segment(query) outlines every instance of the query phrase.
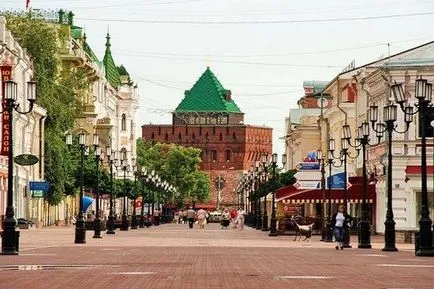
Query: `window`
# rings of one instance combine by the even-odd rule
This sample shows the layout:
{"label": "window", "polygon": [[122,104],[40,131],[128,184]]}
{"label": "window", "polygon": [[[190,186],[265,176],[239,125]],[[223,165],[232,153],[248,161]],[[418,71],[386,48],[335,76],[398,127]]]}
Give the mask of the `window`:
{"label": "window", "polygon": [[168,142],[169,136],[168,138],[168,134],[166,131],[165,136],[165,142]]}
{"label": "window", "polygon": [[124,114],[122,114],[121,125],[121,130],[125,131],[126,129],[126,115]]}
{"label": "window", "polygon": [[212,150],[211,153],[211,160],[212,162],[216,162],[217,160],[217,152],[216,150]]}
{"label": "window", "polygon": [[222,141],[223,141],[223,136],[221,132],[220,132],[219,136],[219,140]]}
{"label": "window", "polygon": [[[431,125],[431,123],[434,119],[434,108],[432,107],[428,107],[427,110],[427,114],[425,122],[426,123],[425,136],[428,137],[434,137],[434,129]],[[421,137],[421,130],[422,128],[419,119],[417,119],[418,123],[418,136]],[[418,118],[418,115],[417,116]]]}
{"label": "window", "polygon": [[230,162],[231,160],[231,151],[230,150],[226,150],[225,154],[226,156],[226,162]]}

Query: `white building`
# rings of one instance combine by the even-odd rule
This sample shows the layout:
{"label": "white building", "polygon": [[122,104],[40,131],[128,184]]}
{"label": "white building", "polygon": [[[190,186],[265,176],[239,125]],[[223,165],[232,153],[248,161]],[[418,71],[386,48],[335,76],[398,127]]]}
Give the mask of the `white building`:
{"label": "white building", "polygon": [[[15,216],[18,218],[32,219],[36,222],[41,222],[43,218],[43,198],[34,198],[30,192],[29,185],[29,181],[42,181],[44,178],[44,149],[43,145],[44,131],[44,119],[46,115],[46,110],[35,104],[32,112],[25,115],[14,113],[13,118],[13,133],[14,155],[29,154],[37,156],[40,160],[37,164],[30,166],[21,166],[14,163],[14,186],[13,190],[14,194],[13,201],[15,209]],[[10,32],[6,28],[6,21],[4,17],[0,16],[0,67],[3,73],[11,68],[11,79],[17,83],[18,91],[18,101],[20,105],[19,109],[26,110],[30,107],[27,99],[27,82],[33,79],[33,74],[31,61],[29,56],[13,37]],[[7,200],[7,184],[8,160],[7,156],[0,156],[0,216],[3,217],[6,208]]]}

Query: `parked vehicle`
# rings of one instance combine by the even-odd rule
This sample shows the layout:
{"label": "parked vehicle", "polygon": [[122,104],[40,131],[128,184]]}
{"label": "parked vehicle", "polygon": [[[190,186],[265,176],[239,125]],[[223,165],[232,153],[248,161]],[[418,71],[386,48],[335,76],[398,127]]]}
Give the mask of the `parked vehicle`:
{"label": "parked vehicle", "polygon": [[209,219],[208,219],[210,223],[213,222],[217,222],[218,224],[221,220],[221,212],[217,211],[213,211],[215,212],[210,212],[209,215]]}

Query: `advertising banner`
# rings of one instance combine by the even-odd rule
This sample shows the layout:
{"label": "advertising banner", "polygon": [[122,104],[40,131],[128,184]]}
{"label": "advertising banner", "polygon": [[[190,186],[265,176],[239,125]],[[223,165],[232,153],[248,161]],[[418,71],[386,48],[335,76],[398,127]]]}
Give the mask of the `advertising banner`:
{"label": "advertising banner", "polygon": [[8,156],[9,150],[10,135],[11,129],[9,126],[9,115],[7,111],[6,110],[6,103],[4,98],[5,90],[5,81],[13,79],[12,78],[12,66],[5,65],[0,67],[2,86],[2,112],[3,110],[2,117],[2,125],[1,138],[2,136],[0,155],[4,156]]}

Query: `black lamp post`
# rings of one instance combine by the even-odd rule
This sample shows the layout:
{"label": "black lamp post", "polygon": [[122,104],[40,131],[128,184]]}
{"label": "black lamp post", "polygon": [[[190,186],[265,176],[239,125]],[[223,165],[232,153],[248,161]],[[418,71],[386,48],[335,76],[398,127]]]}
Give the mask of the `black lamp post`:
{"label": "black lamp post", "polygon": [[[270,222],[270,229],[269,236],[270,236],[274,237],[278,235],[277,228],[276,210],[275,203],[275,191],[273,191],[272,194],[272,210]],[[272,166],[272,174],[273,186],[274,188],[276,177],[276,172],[277,160],[278,156],[275,152],[272,156],[271,164]],[[282,161],[285,166],[286,163],[286,155],[284,154],[282,158]]]}
{"label": "black lamp post", "polygon": [[420,256],[434,256],[433,247],[433,236],[431,228],[432,222],[429,216],[428,198],[427,179],[427,168],[426,145],[426,141],[427,117],[429,113],[428,108],[432,107],[432,84],[428,83],[426,79],[419,78],[415,82],[415,96],[418,101],[415,105],[418,109],[413,113],[413,107],[408,105],[404,105],[407,101],[404,90],[401,84],[396,84],[391,86],[391,89],[396,101],[405,115],[413,115],[418,113],[421,142],[421,198],[421,210],[419,222],[419,248],[415,255]]}
{"label": "black lamp post", "polygon": [[[257,230],[261,230],[262,228],[262,221],[260,196],[256,196],[256,223],[255,227]],[[255,181],[255,195],[256,193],[257,195],[260,184],[260,180],[262,169],[258,160],[255,165],[254,177]]]}
{"label": "black lamp post", "polygon": [[387,181],[387,207],[385,225],[385,232],[384,236],[385,240],[385,245],[382,251],[398,251],[395,245],[395,225],[392,202],[393,201],[392,190],[392,133],[394,132],[402,134],[408,131],[410,123],[412,122],[412,111],[410,111],[410,107],[407,107],[408,113],[405,113],[405,121],[406,125],[404,131],[398,131],[395,123],[397,119],[397,105],[390,103],[383,108],[384,114],[383,119],[385,123],[377,123],[378,117],[378,106],[374,105],[370,106],[370,119],[373,130],[380,134],[387,133],[388,141],[388,158]]}
{"label": "black lamp post", "polygon": [[141,177],[142,185],[141,196],[142,198],[141,211],[139,224],[139,228],[144,228],[144,216],[145,198],[145,190],[146,186],[145,186],[148,181],[147,174],[147,170],[145,169],[142,173]]}
{"label": "black lamp post", "polygon": [[319,241],[326,241],[327,229],[327,223],[328,215],[325,208],[325,182],[325,160],[323,156],[322,150],[317,150],[317,160],[320,166],[321,172],[321,189],[323,198],[322,213],[323,223],[322,227],[321,240]]}
{"label": "black lamp post", "polygon": [[[79,212],[78,217],[76,221],[75,232],[75,243],[80,244],[86,243],[86,223],[84,218],[83,205],[84,181],[84,157],[87,153],[86,140],[86,135],[83,131],[78,134],[79,138],[80,156],[80,189],[79,208]],[[72,143],[72,135],[68,133],[66,136],[66,143],[70,149]]]}
{"label": "black lamp post", "polygon": [[[370,225],[367,200],[368,180],[366,165],[366,148],[369,146],[375,146],[379,144],[382,136],[380,132],[376,134],[377,140],[375,143],[371,143],[370,134],[370,126],[368,122],[363,122],[358,128],[358,135],[356,140],[362,148],[362,169],[363,185],[362,208],[361,219],[359,225],[358,248],[365,249],[372,248],[370,241]],[[349,126],[347,132],[344,126],[344,136],[348,141],[351,137]]]}
{"label": "black lamp post", "polygon": [[133,195],[133,208],[131,224],[131,229],[138,229],[138,224],[136,214],[136,197],[137,199],[136,190],[136,182],[137,170],[136,172],[137,167],[135,158],[132,158],[132,163],[134,179],[133,186],[133,191],[132,189]]}
{"label": "black lamp post", "polygon": [[115,164],[117,160],[116,152],[111,150],[111,146],[107,146],[106,148],[106,152],[108,163],[110,167],[110,206],[108,219],[107,224],[107,234],[115,234],[115,216],[113,198],[114,191],[113,188],[113,167]]}
{"label": "black lamp post", "polygon": [[23,112],[18,110],[19,104],[17,101],[17,83],[13,81],[4,81],[4,87],[5,91],[3,91],[4,96],[3,109],[2,113],[3,115],[3,121],[8,120],[9,134],[9,142],[3,141],[3,146],[7,145],[8,155],[8,183],[6,217],[3,222],[2,227],[3,227],[2,248],[1,254],[6,255],[18,255],[19,233],[20,232],[15,230],[17,222],[16,218],[14,217],[13,196],[13,169],[14,165],[13,142],[13,115],[14,111],[20,114],[29,114],[33,109],[34,103],[36,99],[36,83],[32,81],[27,83],[27,99],[30,103],[28,110]]}
{"label": "black lamp post", "polygon": [[329,170],[329,181],[327,193],[327,200],[328,198],[327,207],[327,211],[325,227],[326,226],[325,242],[333,242],[333,230],[331,222],[332,209],[331,206],[331,191],[332,187],[331,185],[332,167],[336,167],[337,168],[343,166],[343,161],[344,160],[340,159],[340,163],[339,165],[335,165],[334,160],[335,159],[333,155],[332,151],[328,150],[327,158],[327,162]]}
{"label": "black lamp post", "polygon": [[129,169],[127,154],[127,150],[123,150],[122,152],[121,150],[121,163],[122,169],[124,172],[124,189],[123,206],[122,219],[121,226],[120,230],[124,231],[128,231],[129,229],[129,224],[128,219],[126,206],[127,204],[127,189],[126,178],[127,172]]}
{"label": "black lamp post", "polygon": [[93,225],[94,230],[94,234],[93,238],[102,238],[101,233],[101,222],[100,213],[99,182],[100,174],[99,170],[99,166],[101,154],[101,148],[99,145],[99,138],[98,134],[94,133],[93,136],[94,153],[96,161],[96,174],[97,172],[96,181],[96,214],[95,219]]}
{"label": "black lamp post", "polygon": [[[351,155],[348,150],[351,145],[350,141],[351,137],[349,125],[343,125],[343,132],[344,136],[341,140],[341,149],[339,157],[334,159],[338,159],[342,160],[344,169],[344,183],[343,192],[345,212],[348,210],[347,180],[347,174],[348,176],[347,167],[347,162],[348,158],[354,159],[358,157],[359,153],[359,148],[357,150],[357,154],[354,156]],[[350,244],[350,232],[348,227],[344,227],[344,237],[343,248],[353,248]],[[334,158],[335,145],[335,141],[332,137],[329,141],[329,150]],[[357,145],[353,147],[358,148]]]}
{"label": "black lamp post", "polygon": [[[266,193],[264,196],[264,207],[263,212],[262,227],[262,231],[267,231],[269,230],[268,226],[268,222],[267,203],[267,198],[268,192],[266,192]],[[264,184],[266,184],[268,181],[268,171],[267,167],[268,167],[267,161],[267,157],[264,152],[261,156],[262,168],[262,179]]]}

